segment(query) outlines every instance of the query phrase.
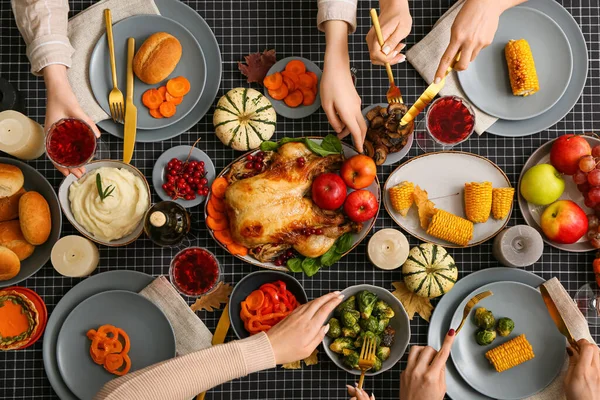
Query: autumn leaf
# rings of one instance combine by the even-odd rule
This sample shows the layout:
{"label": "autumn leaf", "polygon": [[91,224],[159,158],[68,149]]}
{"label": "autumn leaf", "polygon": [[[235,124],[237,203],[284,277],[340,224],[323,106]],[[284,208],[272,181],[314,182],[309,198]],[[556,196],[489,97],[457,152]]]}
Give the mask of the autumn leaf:
{"label": "autumn leaf", "polygon": [[392,284],[396,290],[392,292],[392,293],[403,305],[408,315],[411,321],[417,312],[425,321],[429,322],[432,312],[434,308],[428,298],[419,296],[409,290],[403,282],[393,282]]}
{"label": "autumn leaf", "polygon": [[[306,366],[317,365],[318,363],[318,356],[317,358],[318,351],[316,348],[311,355],[303,360]],[[282,368],[287,369],[301,369],[301,361],[295,361],[295,362],[284,364],[283,363]]]}
{"label": "autumn leaf", "polygon": [[265,50],[262,53],[258,52],[245,56],[245,64],[241,62],[238,62],[238,67],[242,74],[247,77],[247,82],[249,83],[256,82],[261,84],[270,68],[277,62],[276,58],[275,49]]}
{"label": "autumn leaf", "polygon": [[220,309],[220,305],[227,303],[229,296],[232,291],[232,286],[229,284],[224,284],[223,282],[219,282],[219,283],[214,291],[197,299],[195,303],[190,306],[193,311],[205,310],[211,312]]}

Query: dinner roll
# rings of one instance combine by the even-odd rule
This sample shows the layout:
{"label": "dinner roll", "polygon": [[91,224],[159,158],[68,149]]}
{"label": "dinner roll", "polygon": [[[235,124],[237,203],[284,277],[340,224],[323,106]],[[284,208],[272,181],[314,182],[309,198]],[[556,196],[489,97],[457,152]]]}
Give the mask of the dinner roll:
{"label": "dinner roll", "polygon": [[182,47],[177,38],[165,32],[157,32],[148,37],[141,46],[135,55],[133,61],[133,70],[136,76],[143,82],[147,84],[155,84],[160,82],[167,78],[174,70],[180,60],[182,53]]}
{"label": "dinner roll", "polygon": [[50,211],[48,203],[42,195],[34,191],[30,191],[21,196],[19,203],[19,218],[21,230],[26,240],[31,244],[36,245],[40,245],[46,242],[50,234],[52,225]]}
{"label": "dinner roll", "polygon": [[18,192],[22,187],[24,182],[24,177],[22,171],[17,167],[13,165],[7,164],[0,164],[0,198],[7,197],[11,196]]}
{"label": "dinner roll", "polygon": [[0,222],[14,219],[18,218],[19,214],[19,201],[22,195],[27,192],[22,187],[18,192],[13,195],[9,197],[0,198]]}
{"label": "dinner roll", "polygon": [[20,222],[17,220],[8,221],[0,222],[0,245],[6,247],[14,252],[18,257],[20,261],[22,261],[29,257],[35,251],[35,246],[26,241],[22,233],[20,226]]}
{"label": "dinner roll", "polygon": [[20,262],[18,256],[12,251],[4,246],[0,246],[0,281],[8,280],[14,278],[20,271]]}

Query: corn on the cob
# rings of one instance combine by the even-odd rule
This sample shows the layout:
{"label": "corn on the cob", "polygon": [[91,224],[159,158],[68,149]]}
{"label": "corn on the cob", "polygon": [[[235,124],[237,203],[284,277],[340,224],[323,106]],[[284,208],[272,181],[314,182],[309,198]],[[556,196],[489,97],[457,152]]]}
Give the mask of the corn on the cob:
{"label": "corn on the cob", "polygon": [[492,214],[494,219],[503,219],[507,217],[511,209],[513,202],[515,188],[494,188],[492,192]]}
{"label": "corn on the cob", "polygon": [[532,359],[535,357],[531,344],[527,340],[524,334],[521,335],[489,351],[485,355],[486,357],[498,372],[502,372]]}
{"label": "corn on the cob", "polygon": [[470,183],[465,183],[464,198],[466,215],[468,220],[474,223],[483,223],[488,220],[492,207],[492,186],[491,182],[472,182]]}
{"label": "corn on the cob", "polygon": [[473,223],[467,220],[443,210],[437,209],[427,230],[427,234],[462,246],[466,246],[473,236]]}
{"label": "corn on the cob", "polygon": [[539,91],[539,84],[533,56],[528,42],[523,38],[518,40],[510,40],[505,47],[505,55],[507,62],[512,91],[515,96],[529,96]]}
{"label": "corn on the cob", "polygon": [[389,189],[389,195],[391,202],[393,208],[403,216],[407,215],[409,209],[413,203],[413,199],[414,185],[412,182],[404,181],[399,184]]}

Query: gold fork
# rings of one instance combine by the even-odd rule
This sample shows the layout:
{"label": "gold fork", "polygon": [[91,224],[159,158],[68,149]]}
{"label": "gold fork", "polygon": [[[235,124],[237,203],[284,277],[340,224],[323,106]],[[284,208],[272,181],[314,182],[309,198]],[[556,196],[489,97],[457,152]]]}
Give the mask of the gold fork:
{"label": "gold fork", "polygon": [[362,372],[358,384],[358,388],[362,389],[363,384],[365,376],[365,373],[373,367],[375,362],[376,342],[374,338],[365,336],[362,347],[359,360],[358,367]]}
{"label": "gold fork", "polygon": [[113,88],[109,95],[109,107],[113,121],[116,122],[123,123],[124,119],[124,97],[122,93],[118,88],[114,48],[111,13],[110,9],[105,9],[104,13],[106,28],[110,59],[111,68],[113,84]]}
{"label": "gold fork", "polygon": [[475,305],[480,301],[494,294],[489,290],[478,294],[469,300],[464,309],[463,313],[463,317],[461,322],[458,328],[456,329],[455,334],[458,334],[462,328],[469,314]]}
{"label": "gold fork", "polygon": [[[403,104],[403,101],[400,89],[396,86],[390,64],[385,62],[386,71],[390,82],[390,87],[388,90],[386,95],[388,103],[399,103]],[[375,9],[371,9],[370,12],[371,17],[378,41],[382,49],[385,43],[382,35],[381,28],[379,22],[377,13]]]}

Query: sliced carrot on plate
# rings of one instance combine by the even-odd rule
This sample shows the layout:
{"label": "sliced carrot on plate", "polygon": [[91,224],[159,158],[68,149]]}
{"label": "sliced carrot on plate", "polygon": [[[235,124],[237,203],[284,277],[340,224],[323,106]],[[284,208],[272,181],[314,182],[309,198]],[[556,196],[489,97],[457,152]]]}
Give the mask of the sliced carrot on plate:
{"label": "sliced carrot on plate", "polygon": [[280,72],[276,72],[273,74],[269,75],[264,78],[263,82],[264,86],[268,89],[275,90],[279,88],[283,83],[283,77]]}
{"label": "sliced carrot on plate", "polygon": [[246,256],[248,253],[248,249],[244,246],[236,243],[232,243],[227,245],[227,249],[229,250],[232,255]]}
{"label": "sliced carrot on plate", "polygon": [[181,97],[185,95],[190,91],[191,85],[189,81],[184,76],[180,76],[171,79],[167,82],[166,86],[168,93],[175,97]]}
{"label": "sliced carrot on plate", "polygon": [[163,116],[168,118],[173,116],[176,112],[176,108],[175,104],[169,101],[166,101],[161,103],[159,107],[159,111]]}
{"label": "sliced carrot on plate", "polygon": [[224,245],[228,245],[234,242],[229,229],[225,229],[227,230],[217,231],[213,232],[214,235],[217,241]]}
{"label": "sliced carrot on plate", "polygon": [[297,107],[302,104],[303,100],[303,95],[301,91],[299,90],[295,90],[287,96],[285,97],[284,101],[286,105],[293,108]]}
{"label": "sliced carrot on plate", "polygon": [[301,87],[300,89],[303,95],[303,100],[302,104],[305,106],[308,106],[313,104],[316,98],[316,96],[311,89],[306,89],[308,88]]}
{"label": "sliced carrot on plate", "polygon": [[296,89],[299,85],[300,83],[298,74],[288,71],[283,70],[281,73],[284,78],[284,82],[285,82],[285,78],[288,78],[288,80],[292,80],[294,84],[294,89],[288,88],[292,91]]}
{"label": "sliced carrot on plate", "polygon": [[183,96],[181,97],[175,97],[170,94],[167,91],[166,93],[166,101],[169,101],[176,105],[176,106],[180,104],[183,100]]}
{"label": "sliced carrot on plate", "polygon": [[209,201],[207,205],[207,209],[208,215],[209,215],[216,219],[226,219],[227,215],[223,212],[216,210],[214,204]]}
{"label": "sliced carrot on plate", "polygon": [[313,85],[314,87],[314,82],[313,78],[309,75],[305,73],[299,75],[300,86],[306,88],[311,88]]}
{"label": "sliced carrot on plate", "polygon": [[215,196],[211,196],[209,202],[210,203],[212,203],[212,205],[216,211],[220,212],[224,212],[226,211],[226,207],[224,201],[221,199]]}
{"label": "sliced carrot on plate", "polygon": [[162,114],[160,113],[159,109],[149,109],[149,112],[152,117],[158,119],[164,118]]}
{"label": "sliced carrot on plate", "polygon": [[213,182],[211,186],[211,190],[212,194],[218,198],[222,199],[225,197],[225,193],[228,186],[228,183],[225,177],[217,177]]}
{"label": "sliced carrot on plate", "polygon": [[161,104],[163,101],[162,97],[157,89],[149,89],[143,93],[142,98],[142,103],[147,107],[150,109],[158,109]]}
{"label": "sliced carrot on plate", "polygon": [[317,74],[311,71],[306,71],[306,74],[310,76],[313,80],[314,84],[314,86],[317,86],[318,84],[318,79]]}
{"label": "sliced carrot on plate", "polygon": [[287,86],[282,84],[280,88],[275,90],[268,90],[269,95],[274,99],[277,100],[283,100],[289,93]]}
{"label": "sliced carrot on plate", "polygon": [[221,231],[229,229],[229,224],[227,220],[225,219],[219,220],[215,219],[209,215],[206,219],[206,223],[208,227],[214,231]]}
{"label": "sliced carrot on plate", "polygon": [[162,85],[164,86],[161,86],[157,89],[161,96],[163,100],[163,101],[167,101],[166,95],[167,91],[166,86]]}
{"label": "sliced carrot on plate", "polygon": [[299,75],[306,72],[306,68],[304,63],[302,61],[298,60],[292,60],[286,65],[285,70],[296,74]]}

